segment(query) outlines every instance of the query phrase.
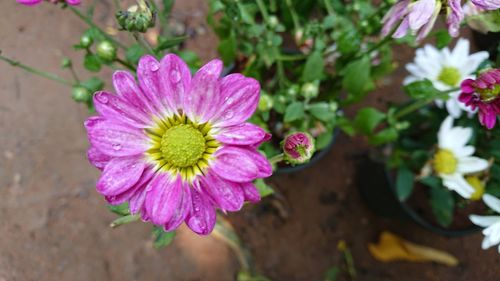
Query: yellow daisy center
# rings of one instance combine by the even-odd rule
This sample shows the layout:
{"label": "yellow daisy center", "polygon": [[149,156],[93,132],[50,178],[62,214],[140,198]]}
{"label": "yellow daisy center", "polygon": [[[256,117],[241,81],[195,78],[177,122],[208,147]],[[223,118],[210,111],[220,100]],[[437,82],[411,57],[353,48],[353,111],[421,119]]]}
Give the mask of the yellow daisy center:
{"label": "yellow daisy center", "polygon": [[198,175],[203,174],[203,171],[207,168],[213,153],[217,150],[220,145],[211,135],[211,127],[209,123],[199,124],[191,121],[183,115],[175,115],[155,122],[155,126],[146,130],[146,132],[150,139],[151,146],[146,155],[157,167],[163,171],[167,171],[173,174],[180,174],[184,180],[192,181]]}
{"label": "yellow daisy center", "polygon": [[458,161],[452,152],[448,150],[444,149],[439,149],[434,156],[433,162],[433,166],[435,171],[440,174],[452,174],[456,171],[457,167]]}
{"label": "yellow daisy center", "polygon": [[466,181],[474,188],[474,192],[471,196],[470,199],[476,201],[481,199],[485,191],[485,187],[481,180],[478,177],[474,176],[468,176],[470,177],[466,177]]}
{"label": "yellow daisy center", "polygon": [[483,102],[490,102],[496,99],[500,94],[500,85],[495,85],[492,90],[488,88],[486,89],[477,89]]}
{"label": "yellow daisy center", "polygon": [[437,78],[440,81],[449,86],[457,86],[461,79],[461,75],[460,70],[454,67],[443,67]]}

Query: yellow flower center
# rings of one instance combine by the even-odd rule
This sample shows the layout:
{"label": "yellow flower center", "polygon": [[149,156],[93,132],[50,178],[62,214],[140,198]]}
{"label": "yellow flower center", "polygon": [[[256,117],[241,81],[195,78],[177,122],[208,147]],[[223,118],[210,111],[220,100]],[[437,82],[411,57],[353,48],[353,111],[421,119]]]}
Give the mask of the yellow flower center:
{"label": "yellow flower center", "polygon": [[174,116],[155,121],[155,125],[151,128],[146,129],[151,145],[146,154],[148,159],[155,165],[157,169],[175,174],[180,174],[184,180],[192,181],[198,175],[202,174],[204,170],[208,167],[208,163],[214,153],[220,145],[211,135],[211,127],[209,123],[198,124],[189,120],[183,115],[174,115]]}
{"label": "yellow flower center", "polygon": [[470,177],[466,177],[466,181],[473,187],[475,191],[474,192],[471,196],[470,199],[476,201],[481,199],[485,191],[485,187],[481,180],[478,177],[474,176],[468,176]]}
{"label": "yellow flower center", "polygon": [[433,162],[434,170],[439,174],[452,174],[456,171],[458,162],[454,155],[451,151],[444,149],[439,149],[434,156]]}
{"label": "yellow flower center", "polygon": [[459,70],[457,68],[453,67],[443,67],[437,79],[445,84],[449,86],[457,86],[461,79],[461,74]]}
{"label": "yellow flower center", "polygon": [[500,94],[500,85],[496,85],[492,88],[494,89],[479,89],[477,90],[479,93],[482,101],[485,102],[490,102],[496,99]]}

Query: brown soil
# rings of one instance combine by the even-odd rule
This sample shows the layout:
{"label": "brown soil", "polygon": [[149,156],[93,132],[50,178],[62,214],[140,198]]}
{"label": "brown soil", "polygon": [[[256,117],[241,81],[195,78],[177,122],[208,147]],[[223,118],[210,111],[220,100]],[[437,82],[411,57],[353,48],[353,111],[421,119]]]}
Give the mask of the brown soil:
{"label": "brown soil", "polygon": [[[239,267],[235,257],[225,245],[211,237],[197,237],[182,227],[172,247],[156,251],[151,247],[150,224],[137,223],[116,229],[107,226],[114,217],[107,209],[104,201],[93,188],[99,173],[89,165],[84,157],[88,142],[82,124],[87,115],[85,109],[71,100],[68,88],[28,74],[1,62],[0,70],[0,225],[0,281],[63,280],[121,280],[232,281]],[[278,216],[267,200],[260,205],[246,206],[242,212],[229,215],[242,239],[246,242],[256,261],[257,269],[275,281],[320,281],[328,267],[341,264],[341,256],[336,244],[343,239],[352,250],[359,281],[481,280],[486,281],[500,281],[500,255],[494,250],[480,250],[481,234],[460,238],[443,238],[425,231],[410,223],[391,221],[375,217],[363,206],[353,181],[354,155],[365,150],[364,142],[340,136],[330,154],[314,167],[295,174],[273,177],[271,182],[284,197],[287,217]],[[21,7],[12,0],[0,2],[0,47],[4,54],[70,78],[69,74],[58,68],[62,56],[79,57],[70,47],[84,28],[82,23],[70,15],[47,4],[34,8]],[[453,269],[439,265],[400,262],[384,264],[376,261],[368,253],[367,244],[376,241],[381,230],[390,230],[412,241],[448,251],[460,259],[461,264]],[[207,3],[202,0],[188,0],[176,3],[175,12],[197,35],[186,45],[201,52],[204,62],[215,55],[215,38],[204,24]],[[401,68],[395,78],[383,81],[381,90],[370,98],[369,103],[382,107],[387,99],[400,95],[398,87],[404,73]],[[409,58],[413,52],[403,48],[397,55],[401,58]],[[111,71],[103,71],[103,77],[110,77]]]}

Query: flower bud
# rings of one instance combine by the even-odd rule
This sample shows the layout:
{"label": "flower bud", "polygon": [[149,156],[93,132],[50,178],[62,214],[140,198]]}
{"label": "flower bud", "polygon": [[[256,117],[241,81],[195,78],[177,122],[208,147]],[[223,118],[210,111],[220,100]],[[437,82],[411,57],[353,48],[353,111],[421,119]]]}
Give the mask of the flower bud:
{"label": "flower bud", "polygon": [[474,192],[469,199],[475,201],[480,200],[482,197],[485,191],[485,186],[484,184],[478,177],[474,176],[469,176],[465,178],[468,184],[473,187],[474,191]]}
{"label": "flower bud", "polygon": [[126,30],[132,32],[146,32],[150,27],[154,27],[155,23],[156,16],[156,12],[148,2],[144,0],[138,0],[136,5],[131,6],[127,11],[118,11],[116,14],[116,18],[122,30]]}
{"label": "flower bud", "polygon": [[259,111],[266,112],[273,108],[273,102],[272,98],[269,95],[265,94],[261,94],[258,106]]}
{"label": "flower bud", "polygon": [[91,94],[88,89],[85,88],[80,86],[75,86],[77,87],[73,87],[72,92],[72,97],[75,101],[80,102],[86,102],[90,100]]}
{"label": "flower bud", "polygon": [[279,22],[278,18],[276,16],[272,15],[269,17],[268,24],[271,28],[272,29],[274,29],[278,26]]}
{"label": "flower bud", "polygon": [[301,91],[302,95],[306,98],[310,98],[309,99],[317,97],[319,93],[319,90],[318,83],[306,83],[302,86]]}
{"label": "flower bud", "polygon": [[93,38],[91,36],[87,35],[83,35],[80,39],[80,46],[85,47],[83,48],[88,48],[92,46],[93,42]]}
{"label": "flower bud", "polygon": [[61,67],[64,68],[68,68],[72,67],[72,63],[71,59],[67,58],[63,58],[63,60],[61,62]]}
{"label": "flower bud", "polygon": [[109,62],[114,61],[117,55],[117,49],[115,45],[109,41],[102,41],[97,45],[96,52],[98,57],[107,62]]}
{"label": "flower bud", "polygon": [[310,134],[303,132],[297,132],[291,134],[286,137],[282,143],[284,154],[284,160],[293,165],[306,163],[310,160],[313,155],[315,151],[314,138]]}

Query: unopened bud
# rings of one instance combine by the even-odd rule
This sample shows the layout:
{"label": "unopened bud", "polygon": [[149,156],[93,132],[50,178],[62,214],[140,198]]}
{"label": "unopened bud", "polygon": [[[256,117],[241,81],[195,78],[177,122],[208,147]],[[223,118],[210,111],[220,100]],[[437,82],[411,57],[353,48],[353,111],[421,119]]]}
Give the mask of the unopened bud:
{"label": "unopened bud", "polygon": [[96,52],[98,57],[107,62],[109,62],[114,61],[117,55],[117,49],[115,45],[109,41],[102,41],[97,45]]}
{"label": "unopened bud", "polygon": [[88,48],[92,46],[93,42],[93,40],[91,36],[87,35],[83,35],[80,39],[80,46],[85,47],[83,48]]}
{"label": "unopened bud", "polygon": [[72,92],[72,97],[75,101],[80,102],[85,102],[89,101],[91,95],[88,89],[85,88],[80,86],[75,86],[77,87],[73,87]]}
{"label": "unopened bud", "polygon": [[132,32],[146,32],[149,28],[154,27],[155,23],[156,16],[156,12],[152,6],[150,5],[148,1],[138,0],[136,5],[131,6],[127,11],[118,11],[116,14],[116,18],[122,30],[126,30]]}
{"label": "unopened bud", "polygon": [[293,165],[306,163],[310,160],[313,155],[315,151],[314,138],[310,134],[303,132],[297,132],[289,135],[285,138],[282,144],[283,148],[284,156],[284,160]]}
{"label": "unopened bud", "polygon": [[270,110],[273,106],[273,102],[272,98],[268,95],[266,94],[262,94],[260,97],[259,103],[258,106],[259,111],[265,112]]}
{"label": "unopened bud", "polygon": [[68,58],[63,58],[63,60],[61,62],[61,67],[64,68],[70,68],[72,65],[72,61]]}
{"label": "unopened bud", "polygon": [[305,83],[302,87],[301,92],[304,97],[309,99],[317,97],[319,93],[319,90],[318,83]]}

